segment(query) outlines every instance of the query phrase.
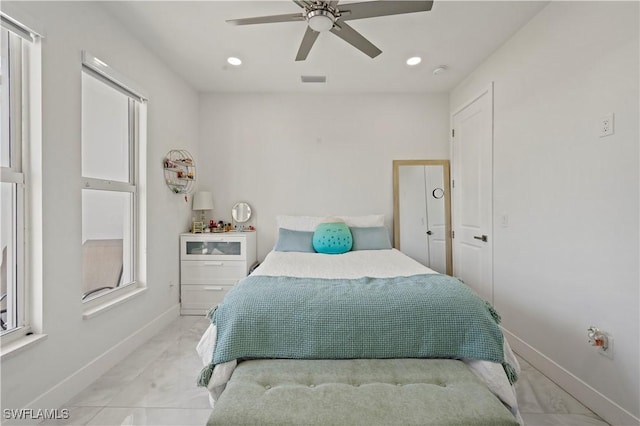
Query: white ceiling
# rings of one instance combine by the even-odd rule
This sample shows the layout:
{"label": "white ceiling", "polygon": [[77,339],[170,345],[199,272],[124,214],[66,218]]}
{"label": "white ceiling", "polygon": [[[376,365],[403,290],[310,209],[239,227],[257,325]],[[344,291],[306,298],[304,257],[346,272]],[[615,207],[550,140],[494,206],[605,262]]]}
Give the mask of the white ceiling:
{"label": "white ceiling", "polygon": [[[350,25],[384,52],[372,59],[329,32],[320,34],[306,61],[298,62],[294,59],[306,27],[306,22],[294,22],[236,26],[225,23],[227,19],[294,13],[303,10],[291,1],[112,1],[103,3],[104,7],[171,68],[199,91],[230,92],[448,92],[546,5],[548,1],[435,1],[431,11],[350,21]],[[327,84],[301,83],[300,75],[326,75]],[[404,64],[407,58],[415,55],[423,57],[422,63],[414,68]],[[235,68],[225,61],[230,55],[243,59],[243,65]],[[431,72],[438,65],[447,65],[448,72],[436,76]]]}

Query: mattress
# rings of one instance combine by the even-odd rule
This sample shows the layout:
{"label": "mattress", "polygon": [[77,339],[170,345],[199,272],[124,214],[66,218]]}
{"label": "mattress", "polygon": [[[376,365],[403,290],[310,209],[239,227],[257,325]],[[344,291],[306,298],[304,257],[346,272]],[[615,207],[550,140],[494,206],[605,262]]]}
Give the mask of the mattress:
{"label": "mattress", "polygon": [[[353,251],[340,255],[326,255],[315,253],[289,252],[270,252],[260,266],[253,272],[251,276],[282,277],[296,277],[330,279],[355,279],[364,277],[381,278],[405,277],[423,274],[434,274],[436,273],[393,248],[389,250],[371,250]],[[468,368],[483,381],[487,389],[499,398],[510,410],[513,416],[521,422],[517,407],[514,388],[510,383],[501,365],[497,363],[474,359],[462,359]],[[237,359],[215,365],[209,381],[205,384],[211,393],[212,405],[221,396],[238,365]],[[210,365],[215,347],[217,330],[216,326],[212,324],[203,336],[197,348],[204,365]],[[505,340],[504,349],[504,359],[519,371],[519,365]],[[385,369],[385,363],[381,362],[379,368]]]}
{"label": "mattress", "polygon": [[387,250],[368,250],[352,251],[339,255],[329,255],[316,253],[296,252],[283,252],[271,251],[251,275],[280,276],[337,279],[353,279],[365,277],[380,278],[387,278],[401,276],[409,276],[436,272],[407,256],[395,249]]}

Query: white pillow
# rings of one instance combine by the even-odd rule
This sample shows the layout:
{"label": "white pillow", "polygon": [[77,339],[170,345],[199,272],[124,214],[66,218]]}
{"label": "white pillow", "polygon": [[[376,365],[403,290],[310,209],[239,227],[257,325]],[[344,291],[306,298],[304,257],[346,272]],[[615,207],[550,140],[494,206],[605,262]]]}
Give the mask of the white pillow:
{"label": "white pillow", "polygon": [[[324,216],[296,216],[278,215],[276,217],[277,227],[298,231],[315,231],[316,227],[328,217]],[[378,215],[352,216],[336,216],[341,219],[350,227],[373,227],[384,226],[384,214]]]}
{"label": "white pillow", "polygon": [[318,224],[321,223],[325,216],[292,216],[280,215],[276,216],[277,228],[283,228],[296,231],[306,231],[311,232],[315,231]]}
{"label": "white pillow", "polygon": [[340,216],[345,222],[349,227],[377,227],[384,226],[384,214],[378,215],[354,216]]}

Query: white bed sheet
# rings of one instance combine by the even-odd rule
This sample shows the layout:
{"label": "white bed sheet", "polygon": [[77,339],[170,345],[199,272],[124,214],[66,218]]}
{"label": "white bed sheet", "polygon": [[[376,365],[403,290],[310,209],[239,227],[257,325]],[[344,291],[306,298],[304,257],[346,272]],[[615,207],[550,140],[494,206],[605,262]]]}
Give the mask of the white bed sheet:
{"label": "white bed sheet", "polygon": [[[316,253],[288,252],[271,251],[251,275],[304,277],[308,278],[353,279],[365,277],[384,278],[432,273],[437,273],[395,249],[388,250],[369,250],[353,251],[338,255],[328,255]],[[501,365],[487,361],[468,359],[462,359],[467,365],[512,412],[520,424],[524,424],[518,409],[515,387],[510,384]],[[208,385],[212,407],[224,389],[237,364],[236,360],[216,365]],[[216,335],[216,327],[212,324],[205,332],[196,348],[205,367],[210,364],[215,347]],[[520,366],[505,337],[504,354],[505,360],[516,369],[517,374],[520,374]]]}
{"label": "white bed sheet", "polygon": [[368,250],[350,251],[341,255],[298,252],[283,252],[271,251],[262,263],[251,275],[303,277],[308,278],[355,279],[364,277],[379,278],[384,278],[432,273],[437,273],[395,249],[387,250]]}

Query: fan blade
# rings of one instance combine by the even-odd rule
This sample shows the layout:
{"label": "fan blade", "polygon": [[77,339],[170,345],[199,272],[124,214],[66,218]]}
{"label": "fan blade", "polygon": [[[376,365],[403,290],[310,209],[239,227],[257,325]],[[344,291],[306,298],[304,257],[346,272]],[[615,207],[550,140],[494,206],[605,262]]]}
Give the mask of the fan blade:
{"label": "fan blade", "polygon": [[292,14],[286,14],[269,16],[249,18],[234,19],[230,20],[226,20],[227,23],[234,25],[247,25],[254,24],[273,23],[286,22],[303,21],[306,19],[302,13],[294,13]]}
{"label": "fan blade", "polygon": [[306,59],[313,45],[318,37],[320,33],[313,30],[308,26],[306,30],[295,60],[298,61],[302,61]]}
{"label": "fan blade", "polygon": [[337,36],[347,42],[372,58],[378,56],[382,51],[375,46],[349,25],[344,22],[336,23],[330,31]]}
{"label": "fan blade", "polygon": [[375,17],[392,15],[419,12],[426,11],[430,11],[434,1],[390,1],[373,1],[345,4],[340,9],[341,16],[340,20],[344,21],[351,20]]}

